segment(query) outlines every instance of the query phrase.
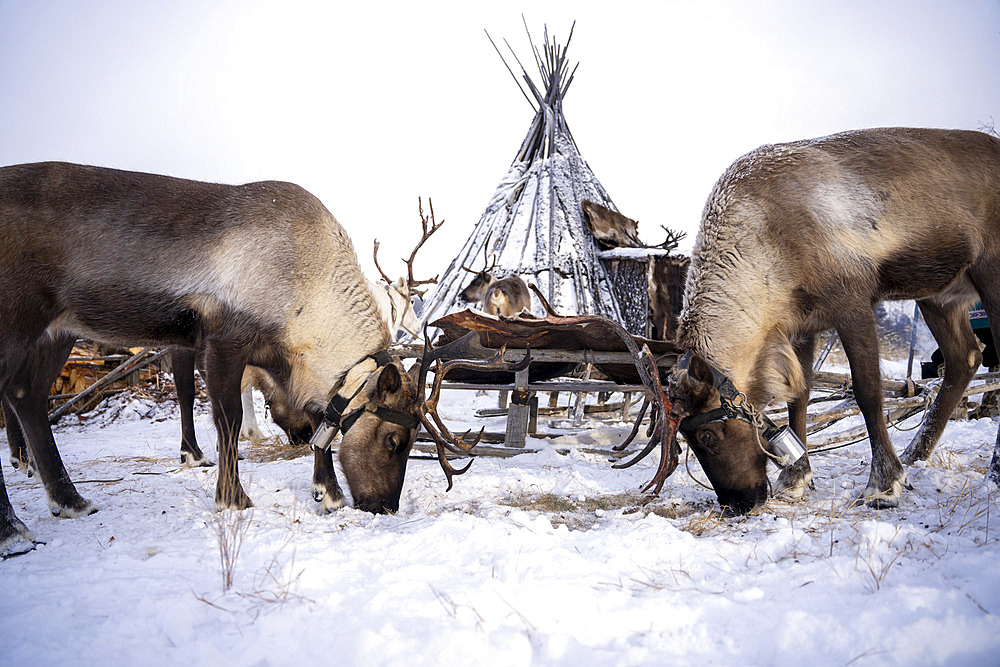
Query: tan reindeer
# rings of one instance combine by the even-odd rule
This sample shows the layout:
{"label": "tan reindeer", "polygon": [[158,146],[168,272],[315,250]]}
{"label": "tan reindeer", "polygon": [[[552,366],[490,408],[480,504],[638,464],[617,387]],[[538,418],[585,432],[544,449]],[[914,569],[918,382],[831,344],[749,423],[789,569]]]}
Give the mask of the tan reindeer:
{"label": "tan reindeer", "polygon": [[530,311],[531,299],[527,284],[517,274],[512,274],[501,279],[491,282],[482,300],[482,310],[490,315],[505,317],[514,317],[525,311]]}
{"label": "tan reindeer", "polygon": [[[761,411],[772,402],[787,400],[791,427],[803,442],[815,333],[831,327],[837,330],[849,360],[856,399],[865,418],[872,449],[871,475],[861,498],[876,507],[896,506],[906,482],[904,469],[891,444],[883,415],[874,305],[882,299],[915,299],[945,357],[945,376],[939,392],[901,461],[908,463],[929,458],[959,398],[980,363],[980,352],[967,318],[967,307],[980,298],[990,318],[1000,322],[1000,139],[974,131],[890,128],[849,132],[817,139],[762,147],[738,159],[718,180],[708,200],[692,255],[676,342],[688,352],[671,375],[666,394],[673,403],[672,416],[706,471],[722,505],[736,512],[747,512],[764,502],[768,496],[767,460],[781,458]],[[801,490],[811,477],[807,456],[784,470],[777,486]],[[988,476],[1000,482],[1000,451],[995,451]]]}
{"label": "tan reindeer", "polygon": [[[37,163],[0,168],[0,294],[0,397],[17,417],[48,495],[53,514],[70,517],[91,513],[95,506],[78,494],[62,464],[44,410],[53,367],[62,366],[75,334],[110,343],[204,349],[209,394],[220,447],[216,507],[240,509],[253,505],[239,481],[236,442],[241,416],[240,385],[247,364],[263,369],[288,398],[292,409],[306,413],[315,428],[314,496],[328,511],[345,503],[334,472],[329,442],[337,431],[343,432],[338,454],[356,507],[377,513],[397,510],[408,456],[419,422],[436,438],[440,461],[449,479],[456,473],[444,457],[444,447],[467,449],[471,443],[440,433],[436,413],[431,422],[415,381],[386,350],[390,336],[363,277],[348,236],[326,208],[313,196],[294,184],[272,181],[233,186],[64,163]],[[14,513],[4,487],[0,483],[0,556],[31,549],[30,534]]]}
{"label": "tan reindeer", "polygon": [[375,239],[374,244],[373,257],[376,268],[385,284],[380,285],[368,280],[367,283],[377,301],[383,320],[387,322],[391,334],[395,334],[401,329],[415,338],[421,338],[420,323],[414,310],[414,301],[426,294],[426,289],[417,289],[422,285],[428,285],[438,282],[438,276],[424,280],[415,280],[413,272],[413,265],[417,253],[423,245],[445,222],[436,223],[432,201],[429,197],[429,217],[425,215],[422,206],[422,199],[417,198],[422,230],[422,236],[413,249],[408,259],[403,260],[407,268],[407,275],[395,281],[388,277],[379,264],[377,255],[380,243]]}
{"label": "tan reindeer", "polygon": [[515,273],[498,280],[494,275],[497,259],[495,255],[491,259],[488,251],[490,239],[489,234],[484,245],[483,269],[477,270],[462,265],[462,269],[474,275],[473,280],[460,293],[461,298],[469,303],[478,303],[481,310],[491,315],[506,317],[514,317],[524,311],[530,311],[531,297],[527,284]]}

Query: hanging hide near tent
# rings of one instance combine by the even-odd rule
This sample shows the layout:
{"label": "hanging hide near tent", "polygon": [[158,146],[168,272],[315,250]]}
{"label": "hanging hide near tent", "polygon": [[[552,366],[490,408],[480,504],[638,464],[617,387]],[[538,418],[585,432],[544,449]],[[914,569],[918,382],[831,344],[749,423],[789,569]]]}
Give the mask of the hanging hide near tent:
{"label": "hanging hide near tent", "polygon": [[581,203],[581,209],[584,221],[601,248],[605,250],[620,247],[646,247],[638,237],[638,222],[620,213],[600,204],[585,199]]}

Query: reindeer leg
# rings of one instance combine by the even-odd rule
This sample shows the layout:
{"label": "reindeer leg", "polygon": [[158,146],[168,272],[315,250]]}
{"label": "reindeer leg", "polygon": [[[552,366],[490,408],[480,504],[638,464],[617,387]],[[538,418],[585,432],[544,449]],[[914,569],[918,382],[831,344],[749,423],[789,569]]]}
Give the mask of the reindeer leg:
{"label": "reindeer leg", "polygon": [[195,395],[195,383],[194,379],[196,352],[192,349],[180,348],[173,348],[170,352],[170,356],[181,419],[181,430],[180,461],[182,465],[190,467],[209,467],[215,464],[204,455],[197,442],[194,425],[193,410]]}
{"label": "reindeer leg", "polygon": [[837,331],[849,361],[856,399],[866,423],[872,450],[872,463],[868,485],[859,500],[865,500],[871,506],[878,509],[897,506],[904,486],[908,487],[904,469],[893,448],[887,429],[883,412],[882,387],[874,312],[870,304],[846,303],[839,310],[848,316],[837,325]]}
{"label": "reindeer leg", "polygon": [[316,449],[314,454],[313,497],[315,501],[321,503],[322,511],[329,513],[345,505],[346,500],[337,480],[332,459],[332,450],[324,450]]}
{"label": "reindeer leg", "polygon": [[4,559],[31,551],[34,547],[34,538],[23,522],[18,519],[11,504],[6,489],[2,469],[0,469],[0,559]]}
{"label": "reindeer leg", "polygon": [[927,411],[920,428],[901,457],[903,463],[910,464],[919,460],[927,460],[931,455],[962,394],[981,363],[982,357],[977,340],[972,331],[965,305],[958,303],[941,306],[930,300],[922,300],[917,302],[926,323],[938,344],[945,361],[944,377],[937,396]]}
{"label": "reindeer leg", "polygon": [[[0,560],[30,552],[34,547],[34,539],[27,527],[16,515],[7,492],[1,466],[0,467]],[[0,341],[0,400],[4,397],[13,375],[25,356],[30,350],[30,344],[23,347]],[[17,423],[17,418],[12,409],[5,401],[5,418],[8,429],[12,423]]]}
{"label": "reindeer leg", "polygon": [[44,337],[37,342],[26,362],[8,387],[5,397],[16,416],[29,447],[31,455],[48,497],[49,508],[53,516],[64,518],[73,518],[93,514],[98,508],[89,501],[80,496],[65,469],[54,440],[47,414],[49,388],[59,373],[75,342],[75,337],[62,335],[54,339]]}
{"label": "reindeer leg", "polygon": [[[4,559],[29,552],[34,548],[33,536],[22,521],[17,517],[11,504],[6,489],[1,466],[0,467],[0,559]],[[12,412],[5,411],[5,419],[8,426],[17,419]],[[2,394],[3,384],[3,378],[0,376],[0,394]]]}
{"label": "reindeer leg", "polygon": [[[994,275],[989,274],[975,267],[971,273],[982,302],[991,323],[991,333],[996,351],[1000,351],[1000,289]],[[999,430],[994,448],[994,453],[987,474],[987,482],[994,487],[1000,487],[1000,432]]]}
{"label": "reindeer leg", "polygon": [[28,446],[18,420],[12,408],[5,397],[0,403],[2,407],[3,415],[10,453],[10,463],[15,470],[23,470],[29,478],[34,476],[36,471],[30,459]]}
{"label": "reindeer leg", "polygon": [[[807,409],[813,373],[812,367],[815,349],[815,335],[808,335],[793,341],[793,346],[801,366],[805,383],[804,393],[788,401],[789,426],[804,444],[806,443],[806,425]],[[785,498],[798,499],[812,483],[812,472],[807,453],[793,464],[781,470],[774,486],[773,492],[776,496],[780,494]]]}
{"label": "reindeer leg", "polygon": [[265,437],[256,419],[256,414],[254,408],[252,389],[251,385],[247,384],[241,395],[241,400],[243,412],[243,417],[239,435],[240,439],[247,439],[255,443],[264,439]]}
{"label": "reindeer leg", "polygon": [[242,419],[241,390],[241,379],[246,365],[240,347],[235,344],[224,345],[217,342],[209,342],[206,348],[207,385],[218,435],[219,469],[215,501],[217,510],[226,509],[244,509],[254,506],[239,481],[237,445],[239,427]]}

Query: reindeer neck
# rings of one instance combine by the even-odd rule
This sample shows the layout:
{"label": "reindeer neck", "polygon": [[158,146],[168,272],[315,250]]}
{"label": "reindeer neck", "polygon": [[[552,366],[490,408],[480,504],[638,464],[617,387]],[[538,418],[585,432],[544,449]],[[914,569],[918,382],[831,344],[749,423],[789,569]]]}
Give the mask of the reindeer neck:
{"label": "reindeer neck", "polygon": [[297,292],[286,334],[293,357],[291,387],[296,402],[299,406],[324,404],[331,389],[340,383],[360,360],[378,351],[387,349],[390,342],[389,330],[380,316],[378,307],[356,262],[342,261],[325,265],[322,274],[312,277],[313,285]]}
{"label": "reindeer neck", "polygon": [[[758,365],[769,334],[790,316],[791,300],[782,283],[770,270],[771,264],[753,244],[741,242],[750,235],[750,230],[745,228],[737,230],[710,230],[716,235],[711,251],[703,247],[704,228],[698,235],[685,290],[685,306],[678,324],[677,341],[680,346],[701,356],[730,378],[738,390],[745,392],[753,403],[767,403],[771,398],[760,380],[766,373]],[[728,231],[734,232],[728,248],[720,254],[718,238]]]}

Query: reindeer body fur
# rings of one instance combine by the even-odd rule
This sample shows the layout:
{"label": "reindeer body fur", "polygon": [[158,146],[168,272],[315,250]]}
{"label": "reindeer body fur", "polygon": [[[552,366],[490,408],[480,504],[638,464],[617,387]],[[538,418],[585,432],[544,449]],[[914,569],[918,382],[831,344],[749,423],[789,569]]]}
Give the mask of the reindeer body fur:
{"label": "reindeer body fur", "polygon": [[377,303],[381,317],[386,324],[391,335],[394,336],[401,329],[414,336],[419,337],[420,333],[420,323],[415,314],[409,288],[404,278],[400,278],[394,283],[378,283],[366,278],[366,283]]}
{"label": "reindeer body fur", "polygon": [[[44,330],[73,332],[90,338],[123,344],[197,346],[203,340],[226,341],[244,348],[248,363],[288,376],[291,400],[296,407],[323,406],[333,379],[341,377],[360,357],[388,346],[389,336],[369,291],[356,288],[363,280],[350,239],[326,208],[306,191],[291,183],[265,182],[234,186],[200,183],[167,177],[57,163],[5,167],[0,174],[0,205],[18,213],[3,213],[6,242],[1,288],[6,294],[30,292],[3,307],[18,340],[35,340]],[[109,206],[128,200],[142,215],[123,216]],[[32,267],[33,280],[18,282],[23,265]],[[336,317],[330,317],[330,303],[341,306]],[[29,298],[36,298],[39,308],[27,306]],[[19,312],[31,313],[29,317],[12,317]]]}
{"label": "reindeer body fur", "polygon": [[514,273],[504,278],[491,281],[482,298],[482,308],[487,314],[505,317],[514,317],[531,308],[530,293],[526,284],[522,278]]}
{"label": "reindeer body fur", "polygon": [[[890,128],[849,132],[813,140],[761,147],[737,160],[717,182],[707,202],[693,251],[677,336],[678,345],[703,357],[724,373],[760,408],[777,401],[807,398],[813,334],[830,327],[837,328],[848,352],[857,395],[878,391],[877,348],[872,310],[880,299],[916,299],[943,349],[952,342],[951,384],[966,384],[980,361],[965,314],[968,306],[981,297],[993,322],[1000,322],[1000,140],[979,132]],[[887,487],[902,482],[902,471],[877,418],[867,419],[874,449],[873,463],[886,468],[873,474],[868,492],[893,492]],[[925,424],[905,458],[927,457],[941,431],[928,432]],[[861,376],[873,387],[857,387]]]}

